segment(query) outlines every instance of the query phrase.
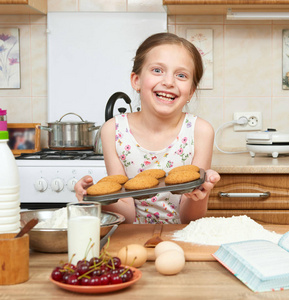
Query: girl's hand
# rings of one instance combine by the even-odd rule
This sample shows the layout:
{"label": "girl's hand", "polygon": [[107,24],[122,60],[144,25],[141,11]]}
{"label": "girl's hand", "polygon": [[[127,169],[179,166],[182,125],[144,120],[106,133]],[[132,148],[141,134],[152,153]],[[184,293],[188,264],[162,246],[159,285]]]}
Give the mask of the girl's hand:
{"label": "girl's hand", "polygon": [[87,175],[82,178],[75,184],[74,188],[78,201],[82,201],[84,195],[87,195],[87,191],[86,190],[89,186],[93,185],[93,178],[91,176]]}
{"label": "girl's hand", "polygon": [[216,171],[209,169],[210,170],[206,170],[206,180],[199,188],[194,190],[190,193],[183,194],[186,196],[186,197],[195,201],[197,201],[205,199],[206,197],[210,192],[213,188],[216,183],[220,180],[220,176]]}

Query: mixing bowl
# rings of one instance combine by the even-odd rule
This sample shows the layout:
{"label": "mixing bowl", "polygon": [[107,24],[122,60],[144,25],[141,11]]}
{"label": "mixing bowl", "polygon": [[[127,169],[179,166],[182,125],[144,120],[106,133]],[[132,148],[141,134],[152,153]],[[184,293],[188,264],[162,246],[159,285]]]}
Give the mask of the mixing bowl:
{"label": "mixing bowl", "polygon": [[[67,228],[60,229],[54,228],[33,228],[29,233],[29,245],[31,249],[41,252],[54,253],[63,253],[67,252]],[[101,211],[101,221],[100,238],[104,237],[110,230],[113,226],[121,223],[126,219],[121,215],[116,213]],[[43,209],[39,210],[34,210],[21,212],[21,218],[20,222],[22,227],[30,220],[33,218],[37,218],[39,222],[44,221],[51,219],[53,214],[56,209]]]}

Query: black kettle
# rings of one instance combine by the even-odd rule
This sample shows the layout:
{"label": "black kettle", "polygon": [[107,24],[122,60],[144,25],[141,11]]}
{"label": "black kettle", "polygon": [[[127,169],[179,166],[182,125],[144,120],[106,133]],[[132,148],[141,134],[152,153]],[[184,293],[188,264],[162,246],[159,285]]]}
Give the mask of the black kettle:
{"label": "black kettle", "polygon": [[[132,113],[131,100],[128,95],[122,92],[115,92],[109,99],[106,105],[105,112],[105,121],[107,121],[112,118],[113,118],[113,112],[114,106],[117,100],[120,99],[124,99],[129,106]],[[102,149],[101,137],[101,133],[102,125],[98,130],[96,136],[95,135],[94,152],[97,154],[103,154]],[[125,113],[127,109],[122,107],[118,109],[120,113]]]}
{"label": "black kettle", "polygon": [[[128,95],[122,92],[116,92],[110,97],[106,105],[105,112],[105,121],[107,121],[113,117],[113,112],[114,106],[117,100],[119,99],[123,99],[130,107],[132,113],[131,100]],[[125,113],[126,111],[126,109],[124,108],[120,108],[118,109],[120,113]]]}

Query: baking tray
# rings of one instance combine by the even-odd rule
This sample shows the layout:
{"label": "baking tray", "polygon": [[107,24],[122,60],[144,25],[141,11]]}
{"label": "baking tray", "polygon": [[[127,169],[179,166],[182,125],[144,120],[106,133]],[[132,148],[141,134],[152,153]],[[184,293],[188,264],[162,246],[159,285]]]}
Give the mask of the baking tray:
{"label": "baking tray", "polygon": [[151,198],[155,196],[156,194],[164,192],[170,192],[174,194],[182,194],[191,192],[195,189],[199,187],[205,180],[206,172],[202,169],[200,169],[200,178],[196,180],[185,183],[172,185],[165,185],[165,177],[160,179],[158,185],[154,187],[149,189],[135,190],[126,190],[123,186],[120,191],[113,193],[105,195],[97,196],[92,196],[86,195],[83,197],[83,201],[91,201],[98,202],[104,205],[111,204],[118,201],[121,198],[125,198],[130,197],[138,199]]}

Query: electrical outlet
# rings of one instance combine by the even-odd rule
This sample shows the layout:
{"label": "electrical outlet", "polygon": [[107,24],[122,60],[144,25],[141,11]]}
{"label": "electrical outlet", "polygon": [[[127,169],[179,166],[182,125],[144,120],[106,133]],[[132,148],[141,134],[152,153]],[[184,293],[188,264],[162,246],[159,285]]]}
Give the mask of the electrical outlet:
{"label": "electrical outlet", "polygon": [[235,124],[234,127],[234,131],[258,131],[262,130],[262,113],[260,112],[238,112],[234,113],[234,120],[238,120],[242,117],[243,117],[247,118],[248,122],[247,124]]}

